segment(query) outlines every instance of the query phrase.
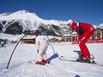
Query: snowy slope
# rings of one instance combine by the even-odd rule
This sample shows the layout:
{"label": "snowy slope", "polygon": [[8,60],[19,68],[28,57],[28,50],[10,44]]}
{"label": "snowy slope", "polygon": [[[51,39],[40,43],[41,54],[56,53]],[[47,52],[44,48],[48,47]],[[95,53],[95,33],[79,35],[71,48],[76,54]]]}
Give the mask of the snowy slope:
{"label": "snowy slope", "polygon": [[[18,31],[20,35],[21,34],[25,32],[26,29],[26,31],[31,30],[29,31],[37,29],[38,27],[42,26],[42,30],[43,32],[48,34],[49,35],[61,35],[69,33],[68,31],[69,27],[66,26],[67,22],[67,21],[52,20],[46,20],[41,18],[34,12],[29,12],[25,10],[19,10],[19,11],[11,13],[6,13],[0,14],[0,32],[15,34],[18,34]],[[95,24],[94,27],[96,27]],[[12,30],[11,32],[9,31]],[[9,30],[8,28],[9,26]]]}
{"label": "snowy slope", "polygon": [[99,28],[103,29],[103,23],[98,26],[96,27]]}
{"label": "snowy slope", "polygon": [[62,28],[63,26],[64,28],[67,22],[66,21],[52,20],[47,20],[43,19],[38,16],[33,12],[31,13],[27,11],[23,10],[19,10],[19,11],[11,13],[7,14],[9,13],[6,13],[0,14],[0,26],[1,26],[4,28],[2,29],[4,33],[7,28],[8,27],[15,23],[15,22],[19,23],[19,25],[23,27],[23,32],[26,30],[33,30],[38,28],[39,26],[46,27],[46,29],[50,30],[53,29],[52,25],[54,25]]}
{"label": "snowy slope", "polygon": [[[0,47],[0,77],[103,77],[103,66],[87,64],[85,63],[79,63],[67,61],[69,60],[76,59],[78,56],[76,52],[72,52],[75,50],[77,50],[78,52],[79,48],[78,45],[73,45],[70,43],[60,43],[58,44],[52,44],[55,50],[56,51],[60,57],[62,55],[65,59],[65,61],[60,60],[57,57],[53,58],[53,51],[51,45],[49,45],[47,52],[48,58],[51,58],[50,64],[42,66],[28,63],[29,60],[32,60],[36,58],[36,45],[32,44],[19,44],[19,45],[16,50],[11,61],[11,62],[10,66],[8,70],[6,68],[7,63],[11,53],[15,45],[16,44],[7,45],[4,47]],[[97,63],[103,64],[103,51],[102,53],[103,47],[103,43],[99,44],[93,43],[95,44],[87,44],[91,52],[95,57]]]}

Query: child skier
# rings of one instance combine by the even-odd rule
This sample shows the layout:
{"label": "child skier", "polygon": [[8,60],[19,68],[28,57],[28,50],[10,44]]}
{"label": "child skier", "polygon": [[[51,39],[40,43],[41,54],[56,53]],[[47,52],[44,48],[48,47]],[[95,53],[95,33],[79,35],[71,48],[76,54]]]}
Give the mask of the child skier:
{"label": "child skier", "polygon": [[93,34],[95,30],[95,28],[90,24],[78,22],[74,22],[71,20],[69,20],[67,24],[72,30],[73,32],[75,30],[77,33],[78,34],[79,46],[81,50],[82,55],[81,55],[80,59],[77,59],[77,61],[84,62],[90,62],[91,59],[89,50],[88,49],[86,45],[85,44]]}
{"label": "child skier", "polygon": [[36,39],[37,49],[37,58],[35,63],[38,64],[43,65],[48,62],[47,55],[46,56],[46,51],[48,47],[48,40],[45,39],[45,36],[41,35],[41,31],[40,30],[36,30],[35,35],[36,35]]}

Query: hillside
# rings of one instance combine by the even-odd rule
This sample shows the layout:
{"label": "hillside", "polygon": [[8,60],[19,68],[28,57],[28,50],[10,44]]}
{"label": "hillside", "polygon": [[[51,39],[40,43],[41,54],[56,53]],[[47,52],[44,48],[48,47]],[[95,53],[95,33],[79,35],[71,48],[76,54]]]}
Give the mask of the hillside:
{"label": "hillside", "polygon": [[47,33],[49,35],[60,35],[66,32],[65,31],[64,29],[68,28],[66,26],[66,21],[52,20],[46,20],[41,18],[34,13],[35,12],[31,13],[30,12],[23,10],[21,10],[16,12],[10,13],[6,13],[0,14],[0,32],[2,32],[12,34],[21,34],[27,32],[25,31],[29,31],[34,30],[38,28],[42,30],[42,32]]}
{"label": "hillside", "polygon": [[[28,63],[28,61],[35,59],[36,59],[37,54],[36,53],[36,45],[34,44],[19,44],[19,45],[16,50],[13,56],[10,64],[9,69],[6,69],[7,63],[11,53],[15,45],[16,44],[7,45],[4,47],[0,47],[0,77],[103,77],[103,66],[90,64],[74,62],[68,61],[70,60],[74,60],[78,58],[78,56],[76,52],[74,52],[75,50],[78,51],[79,49],[78,45],[73,45],[70,43],[60,43],[58,44],[52,44],[56,53],[60,56],[59,57],[63,56],[64,60],[60,60],[56,55],[54,55],[51,45],[50,44],[47,51],[47,55],[50,61],[50,64],[42,66]],[[99,44],[93,43],[95,44],[87,44],[91,52],[95,57],[96,62],[103,65],[103,51],[102,53],[103,47],[101,47],[103,44]]]}

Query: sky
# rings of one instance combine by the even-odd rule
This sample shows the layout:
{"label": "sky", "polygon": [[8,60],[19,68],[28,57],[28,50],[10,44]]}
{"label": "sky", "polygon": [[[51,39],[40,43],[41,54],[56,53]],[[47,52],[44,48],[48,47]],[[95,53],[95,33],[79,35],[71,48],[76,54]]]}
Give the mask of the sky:
{"label": "sky", "polygon": [[60,20],[66,20],[66,21],[70,19],[71,19],[78,22],[85,22],[90,23],[95,25],[99,25],[99,24],[103,23],[103,0],[0,0],[0,13],[9,12],[15,12],[19,10],[25,10],[30,12],[34,12],[40,17],[44,19],[51,20],[51,19]]}

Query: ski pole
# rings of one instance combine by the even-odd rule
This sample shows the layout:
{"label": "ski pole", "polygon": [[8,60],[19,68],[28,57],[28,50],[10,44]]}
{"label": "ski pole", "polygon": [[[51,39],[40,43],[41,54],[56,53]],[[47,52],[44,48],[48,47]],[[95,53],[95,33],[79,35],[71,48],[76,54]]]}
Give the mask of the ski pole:
{"label": "ski pole", "polygon": [[13,50],[13,52],[12,52],[7,65],[6,69],[8,69],[11,61],[13,55],[19,43],[27,34],[25,34],[17,43]]}
{"label": "ski pole", "polygon": [[[52,44],[50,42],[49,44],[51,45],[54,55],[56,53],[54,48]],[[49,40],[48,36],[46,34],[47,39]]]}

